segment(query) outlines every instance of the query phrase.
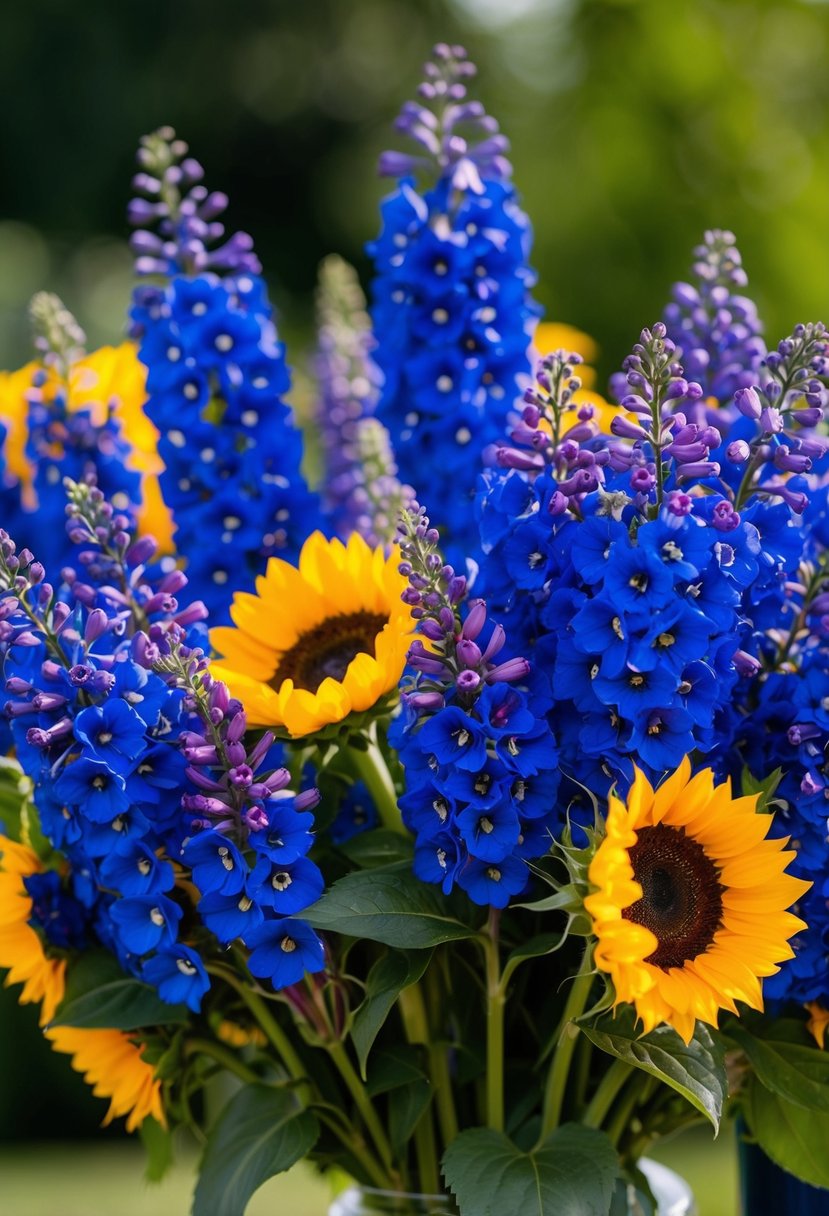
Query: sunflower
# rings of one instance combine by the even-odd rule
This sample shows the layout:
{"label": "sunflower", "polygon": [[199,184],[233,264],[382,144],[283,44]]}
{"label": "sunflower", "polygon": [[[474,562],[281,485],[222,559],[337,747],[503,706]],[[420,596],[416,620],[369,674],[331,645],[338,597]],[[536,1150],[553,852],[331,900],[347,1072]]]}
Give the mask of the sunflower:
{"label": "sunflower", "polygon": [[143,1059],[144,1046],[136,1044],[126,1032],[113,1029],[79,1029],[59,1026],[48,1029],[45,1033],[54,1050],[71,1055],[73,1069],[82,1074],[96,1096],[110,1099],[110,1106],[103,1123],[104,1127],[117,1117],[126,1116],[126,1127],[129,1132],[136,1131],[147,1117],[152,1117],[164,1127],[166,1123],[161,1096],[161,1085],[151,1065]]}
{"label": "sunflower", "polygon": [[823,1049],[826,1045],[826,1031],[829,1024],[829,1009],[825,1008],[821,1002],[814,1001],[806,1003],[805,1008],[809,1015],[807,1028],[814,1038],[818,1046]]}
{"label": "sunflower", "polygon": [[18,1000],[21,1004],[42,1002],[40,1021],[42,1026],[51,1020],[65,993],[65,961],[48,957],[44,951],[41,939],[30,923],[33,902],[24,884],[24,878],[42,871],[41,863],[35,853],[26,846],[3,837],[0,841],[0,968],[8,969],[5,984],[23,984]]}
{"label": "sunflower", "polygon": [[230,613],[235,627],[217,627],[211,631],[211,644],[224,657],[212,665],[213,675],[227,684],[232,694],[244,702],[250,725],[284,727],[292,737],[307,736],[353,712],[366,711],[397,686],[403,671],[414,625],[409,609],[399,598],[407,582],[398,571],[399,554],[386,557],[382,548],[371,549],[360,535],[353,534],[345,545],[316,532],[304,543],[297,568],[282,559],[271,558],[265,574],[256,580],[256,593],[236,593]]}
{"label": "sunflower", "polygon": [[761,977],[776,974],[779,963],[794,956],[787,940],[807,926],[787,910],[811,885],[784,872],[795,853],[785,850],[787,839],[767,839],[772,816],[756,813],[757,796],[732,798],[730,781],[716,787],[711,769],[692,775],[688,759],[655,791],[638,769],[626,805],[611,794],[604,837],[589,868],[589,880],[596,889],[585,901],[596,939],[595,962],[614,982],[616,1003],[633,1003],[646,1033],[666,1021],[689,1043],[697,1019],[716,1026],[719,1008],[737,1013],[736,1001],[762,1011]]}
{"label": "sunflower", "polygon": [[[172,517],[161,496],[159,476],[165,467],[157,453],[158,431],[142,409],[146,400],[146,368],[139,362],[136,345],[126,341],[117,347],[106,346],[80,358],[70,368],[67,389],[67,406],[70,413],[88,408],[94,425],[103,425],[111,406],[131,449],[125,464],[141,474],[142,503],[138,514],[140,531],[153,534],[163,552],[172,552]],[[26,452],[28,399],[36,375],[45,373],[46,378],[42,391],[49,400],[61,384],[54,371],[36,362],[31,362],[16,371],[0,373],[0,418],[7,431],[4,448],[8,471],[21,483],[21,496],[25,509],[32,511],[37,507],[33,484],[34,472]]]}

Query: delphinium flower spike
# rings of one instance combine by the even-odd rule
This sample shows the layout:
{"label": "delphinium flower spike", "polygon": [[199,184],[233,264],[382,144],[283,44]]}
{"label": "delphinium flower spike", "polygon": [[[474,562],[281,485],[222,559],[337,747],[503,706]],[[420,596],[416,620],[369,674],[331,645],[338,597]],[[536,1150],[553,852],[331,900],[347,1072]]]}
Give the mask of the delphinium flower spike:
{"label": "delphinium flower spike", "polygon": [[734,399],[737,411],[748,424],[742,435],[732,431],[726,450],[727,460],[740,467],[741,476],[734,498],[734,508],[739,511],[751,496],[757,494],[780,498],[801,515],[809,499],[801,483],[793,487],[789,482],[790,476],[809,473],[814,461],[824,456],[829,446],[824,436],[818,433],[829,401],[825,380],[829,372],[829,340],[824,323],[798,324],[791,335],[765,356],[751,385],[737,390]]}
{"label": "delphinium flower spike", "polygon": [[371,354],[374,344],[364,298],[355,271],[342,258],[331,254],[321,265],[317,296],[318,330],[318,351],[315,363],[319,394],[318,418],[325,465],[323,500],[337,534],[344,540],[356,530],[373,546],[392,542],[399,512],[413,493],[399,482],[388,433],[374,415],[382,378]]}
{"label": "delphinium flower spike", "polygon": [[483,600],[472,601],[462,619],[460,607],[466,593],[466,580],[445,563],[438,547],[439,537],[422,508],[416,503],[400,518],[401,571],[410,583],[402,595],[417,620],[422,638],[412,644],[408,661],[417,674],[404,687],[405,706],[399,755],[407,773],[407,789],[400,802],[405,824],[416,834],[415,872],[423,881],[439,883],[447,893],[457,884],[477,903],[501,908],[528,883],[527,860],[547,853],[556,819],[555,796],[559,778],[557,752],[552,735],[541,717],[543,700],[527,692],[528,663],[520,656],[498,662],[507,641],[502,627],[489,621]]}
{"label": "delphinium flower spike", "polygon": [[227,204],[224,195],[208,192],[200,183],[203,171],[168,127],[143,142],[137,188],[152,199],[132,203],[129,216],[140,229],[134,240],[138,276],[165,276],[162,285],[139,284],[134,295],[132,334],[140,341],[140,358],[148,368],[146,412],[160,432],[159,451],[165,466],[160,486],[174,517],[176,550],[187,561],[188,577],[216,620],[226,619],[234,590],[251,584],[273,554],[293,557],[317,521],[318,506],[301,473],[302,440],[283,397],[290,385],[282,347],[277,338],[266,288],[248,238],[238,233],[214,249],[224,230],[215,218]]}
{"label": "delphinium flower spike", "polygon": [[41,292],[32,299],[30,311],[34,343],[40,359],[29,366],[29,385],[16,405],[21,414],[14,421],[14,448],[21,449],[22,461],[15,459],[18,481],[3,492],[4,522],[21,544],[35,546],[45,566],[54,571],[71,558],[71,547],[62,526],[65,476],[79,481],[91,475],[134,521],[143,496],[133,452],[115,412],[115,400],[97,392],[102,387],[98,376],[101,351],[86,357],[84,331],[57,295]]}
{"label": "delphinium flower spike", "polygon": [[[376,265],[372,314],[377,346],[375,357],[384,377],[377,415],[389,431],[401,478],[422,493],[427,469],[439,468],[442,476],[428,485],[432,509],[447,525],[446,541],[456,563],[477,551],[478,538],[471,507],[482,449],[502,435],[507,416],[530,371],[527,352],[537,309],[529,292],[535,280],[529,267],[530,227],[510,183],[505,140],[479,102],[467,98],[466,87],[475,70],[462,48],[439,45],[427,65],[418,101],[405,104],[396,125],[419,143],[422,155],[387,153],[381,158],[381,172],[399,177],[396,189],[382,204],[382,232],[370,249]],[[428,183],[421,191],[410,173],[416,169]]]}
{"label": "delphinium flower spike", "polygon": [[762,335],[762,326],[754,302],[742,293],[749,283],[733,233],[714,229],[706,232],[702,243],[694,249],[693,282],[675,282],[671,291],[672,298],[663,315],[669,337],[677,347],[686,375],[701,384],[706,399],[713,398],[717,404],[728,405],[737,389],[751,385],[766,350]]}

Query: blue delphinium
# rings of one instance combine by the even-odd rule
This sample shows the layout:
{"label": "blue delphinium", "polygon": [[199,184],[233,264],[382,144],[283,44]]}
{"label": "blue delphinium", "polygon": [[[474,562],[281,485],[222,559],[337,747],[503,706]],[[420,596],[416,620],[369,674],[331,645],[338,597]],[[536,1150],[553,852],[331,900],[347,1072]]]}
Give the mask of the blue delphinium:
{"label": "blue delphinium", "polygon": [[[115,953],[124,969],[157,986],[162,998],[198,1010],[210,984],[200,950],[214,937],[226,945],[260,925],[276,918],[286,926],[321,893],[322,879],[308,859],[316,791],[290,797],[288,771],[270,766],[270,736],[246,746],[244,711],[223,686],[210,679],[202,649],[204,604],[180,608],[176,597],[188,580],[178,569],[155,577],[147,572],[156,548],[150,537],[133,543],[126,517],[114,511],[97,488],[69,483],[68,534],[78,549],[82,575],[65,568],[60,599],[29,551],[18,552],[5,531],[0,536],[0,645],[5,653],[4,717],[10,719],[17,757],[31,781],[42,832],[67,863],[66,897],[79,907],[72,946],[96,939]],[[189,899],[178,883],[185,876],[189,874],[202,896],[195,911],[184,917]],[[60,897],[64,889],[36,891],[36,914]],[[298,956],[308,962],[310,950],[302,926],[297,927]],[[322,945],[317,945],[316,970],[322,966]]]}
{"label": "blue delphinium", "polygon": [[483,600],[472,602],[462,621],[459,606],[466,593],[466,582],[439,556],[437,533],[416,503],[403,517],[400,526],[401,570],[410,580],[404,595],[428,644],[416,639],[408,658],[415,675],[404,687],[404,712],[395,727],[400,758],[406,770],[406,791],[400,801],[405,825],[416,835],[414,871],[425,882],[439,883],[447,894],[457,884],[475,903],[501,908],[528,885],[528,861],[547,853],[557,820],[558,752],[543,714],[548,703],[542,691],[529,692],[529,664],[521,658],[497,662],[506,642],[503,629],[489,621]]}
{"label": "blue delphinium", "polygon": [[[655,781],[691,752],[701,753],[720,771],[728,771],[738,719],[732,704],[734,686],[757,667],[755,629],[765,614],[773,619],[778,591],[797,568],[802,544],[796,518],[805,501],[796,478],[787,482],[769,472],[776,458],[767,434],[751,447],[749,477],[734,477],[733,455],[722,432],[698,411],[703,386],[686,378],[663,325],[645,331],[625,365],[626,394],[608,435],[600,434],[590,405],[575,405],[577,358],[560,351],[540,362],[535,388],[526,393],[524,412],[492,455],[478,503],[485,556],[480,587],[508,629],[510,643],[549,675],[555,704],[547,717],[559,743],[566,791],[577,801],[581,785],[601,797],[615,781],[624,790],[637,763]],[[820,332],[805,332],[784,344],[783,373],[773,357],[763,382],[781,376],[787,383],[781,398],[795,397],[793,385],[815,388],[803,367],[818,373]]]}
{"label": "blue delphinium", "polygon": [[140,358],[148,368],[146,412],[160,432],[159,453],[166,467],[160,479],[164,500],[174,513],[176,550],[186,561],[191,586],[207,605],[214,623],[226,619],[233,592],[250,584],[272,554],[291,559],[318,522],[318,504],[301,475],[302,438],[284,401],[290,382],[264,281],[248,235],[237,233],[217,247],[225,229],[217,218],[228,204],[224,195],[209,192],[200,184],[203,171],[168,127],[142,140],[135,186],[141,195],[129,205],[137,274],[163,278],[163,284],[140,284],[133,293],[132,333],[140,342]]}
{"label": "blue delphinium", "polygon": [[131,452],[120,425],[107,407],[102,421],[95,421],[90,407],[70,408],[70,398],[80,362],[85,356],[85,334],[58,296],[43,292],[33,297],[30,307],[33,335],[41,366],[34,373],[27,395],[25,456],[31,471],[31,483],[25,486],[10,477],[0,495],[3,523],[22,547],[36,547],[40,559],[50,571],[73,559],[72,546],[62,525],[65,503],[64,478],[80,481],[92,474],[106,495],[117,496],[122,509],[131,519],[141,499],[139,474],[126,466]]}
{"label": "blue delphinium", "polygon": [[[388,151],[381,157],[380,172],[398,179],[396,190],[382,204],[382,231],[369,250],[376,264],[372,314],[377,345],[375,356],[384,378],[376,414],[389,430],[401,477],[422,492],[426,470],[441,469],[441,478],[429,480],[430,509],[445,527],[449,551],[460,556],[479,551],[472,504],[482,448],[502,435],[508,413],[530,372],[527,354],[532,321],[539,312],[529,293],[535,278],[528,265],[531,229],[509,180],[508,143],[479,102],[467,99],[465,83],[476,71],[461,47],[436,46],[417,100],[405,104],[396,127],[420,146],[417,156]],[[420,173],[431,179],[428,188],[420,189],[415,180]]]}

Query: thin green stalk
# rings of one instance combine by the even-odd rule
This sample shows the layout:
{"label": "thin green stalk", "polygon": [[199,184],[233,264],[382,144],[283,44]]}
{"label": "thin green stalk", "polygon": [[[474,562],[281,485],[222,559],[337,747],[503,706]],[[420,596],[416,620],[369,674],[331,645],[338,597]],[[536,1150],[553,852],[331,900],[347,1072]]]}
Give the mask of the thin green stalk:
{"label": "thin green stalk", "polygon": [[606,1131],[614,1146],[617,1147],[623,1135],[628,1128],[634,1111],[641,1103],[645,1090],[642,1078],[647,1078],[647,1074],[637,1071],[631,1077],[622,1090],[618,1101],[612,1111],[611,1116],[607,1121]]}
{"label": "thin green stalk", "polygon": [[620,1059],[615,1059],[605,1074],[590,1102],[582,1120],[586,1126],[597,1128],[601,1127],[614,1101],[630,1076],[633,1070],[632,1066]]}
{"label": "thin green stalk", "polygon": [[544,1139],[559,1125],[568,1080],[570,1076],[570,1066],[579,1031],[572,1023],[585,1011],[594,980],[594,973],[581,971],[573,980],[562,1018],[561,1036],[554,1049],[545,1089],[541,1134],[540,1139]]}
{"label": "thin green stalk", "polygon": [[344,1133],[340,1121],[332,1117],[330,1113],[324,1109],[316,1108],[316,1113],[319,1119],[326,1124],[333,1133],[361,1165],[374,1185],[383,1191],[391,1188],[391,1180],[386,1172],[381,1169],[370,1152],[361,1137],[352,1131]]}
{"label": "thin green stalk", "polygon": [[373,738],[368,744],[367,751],[349,747],[349,756],[359,777],[363,780],[374,802],[383,826],[397,832],[406,833],[397,801],[397,795],[391,775],[382,753],[376,742]]}
{"label": "thin green stalk", "polygon": [[387,1171],[391,1172],[393,1167],[392,1151],[387,1136],[365,1087],[353,1066],[342,1043],[337,1042],[326,1046],[328,1053],[345,1083],[374,1142],[381,1160]]}
{"label": "thin green stalk", "polygon": [[307,1079],[307,1071],[302,1061],[285,1032],[273,1016],[262,998],[252,990],[231,971],[220,965],[208,964],[207,971],[216,975],[232,986],[246,1004],[281,1060],[292,1079],[298,1082],[296,1092],[305,1105],[309,1104],[312,1099],[313,1093]]}
{"label": "thin green stalk", "polygon": [[[408,1043],[424,1045],[429,1059],[429,1072],[444,1145],[448,1146],[458,1133],[445,1054],[440,1045],[432,1043],[425,1001],[419,984],[412,984],[400,993],[399,1006]],[[436,1193],[440,1185],[437,1148],[435,1140],[431,1108],[427,1108],[415,1129],[415,1141],[421,1190]]]}
{"label": "thin green stalk", "polygon": [[242,1081],[249,1084],[266,1084],[263,1078],[253,1069],[249,1067],[227,1048],[219,1044],[203,1038],[190,1038],[185,1045],[185,1054],[189,1056],[200,1054],[208,1056],[235,1075]]}
{"label": "thin green stalk", "polygon": [[499,928],[500,914],[494,907],[490,912],[486,934],[483,940],[486,963],[487,1009],[487,1045],[486,1100],[487,1126],[495,1130],[502,1131],[504,1127],[504,1012],[506,997],[501,981],[499,942]]}

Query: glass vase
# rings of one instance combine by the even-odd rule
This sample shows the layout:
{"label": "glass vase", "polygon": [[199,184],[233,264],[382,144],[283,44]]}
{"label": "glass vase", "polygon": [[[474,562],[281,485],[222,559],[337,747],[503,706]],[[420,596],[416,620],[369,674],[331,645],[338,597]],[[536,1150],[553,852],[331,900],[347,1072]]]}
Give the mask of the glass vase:
{"label": "glass vase", "polygon": [[769,1159],[759,1146],[748,1141],[744,1134],[738,1136],[738,1147],[741,1205],[742,1216],[783,1216],[788,1213],[794,1216],[829,1216],[829,1191],[808,1185],[782,1169]]}
{"label": "glass vase", "polygon": [[[337,1198],[329,1210],[329,1216],[456,1216],[457,1208],[449,1197],[437,1195],[405,1194],[355,1186],[344,1192]],[[647,1178],[658,1204],[657,1216],[696,1216],[697,1211],[690,1188],[676,1173],[657,1162],[642,1160],[638,1165]],[[614,1216],[640,1216],[642,1210],[634,1194],[628,1194],[621,1186],[612,1210]],[[789,1210],[781,1207],[777,1215]],[[503,1216],[519,1216],[516,1212]]]}

